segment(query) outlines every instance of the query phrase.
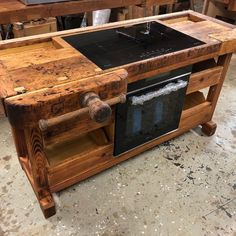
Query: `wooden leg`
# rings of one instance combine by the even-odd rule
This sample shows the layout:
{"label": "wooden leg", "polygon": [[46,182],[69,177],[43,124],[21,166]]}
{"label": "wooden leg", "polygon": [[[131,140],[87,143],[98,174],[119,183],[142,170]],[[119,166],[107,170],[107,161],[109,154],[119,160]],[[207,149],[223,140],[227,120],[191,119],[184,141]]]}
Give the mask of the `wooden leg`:
{"label": "wooden leg", "polygon": [[211,121],[208,122],[203,124],[202,125],[202,129],[201,129],[204,134],[208,136],[210,136],[214,135],[215,131],[216,131],[217,125],[215,122]]}
{"label": "wooden leg", "polygon": [[223,69],[220,78],[219,83],[210,87],[207,97],[207,101],[211,102],[211,113],[210,118],[209,116],[210,121],[202,125],[202,132],[209,136],[213,135],[215,133],[217,125],[212,121],[212,117],[213,117],[217,102],[223,85],[226,75],[228,68],[232,55],[233,54],[227,54],[219,57],[218,60],[217,65],[222,66],[223,66]]}
{"label": "wooden leg", "polygon": [[56,212],[55,203],[53,198],[51,194],[49,195],[51,196],[46,196],[46,197],[39,200],[40,206],[45,218],[47,219],[48,218],[56,214]]}
{"label": "wooden leg", "polygon": [[47,166],[46,158],[43,149],[43,140],[42,135],[38,128],[33,128],[25,131],[25,135],[28,152],[29,162],[27,163],[23,163],[24,168],[29,180],[30,181],[39,202],[41,208],[46,219],[56,213],[55,205],[53,197],[49,189],[46,166]]}
{"label": "wooden leg", "polygon": [[227,54],[219,57],[218,60],[217,65],[222,66],[223,66],[223,69],[220,78],[219,83],[210,87],[207,97],[207,101],[211,102],[212,106],[211,118],[213,116],[216,106],[221,90],[225,79],[226,75],[230,62],[232,55],[233,54]]}

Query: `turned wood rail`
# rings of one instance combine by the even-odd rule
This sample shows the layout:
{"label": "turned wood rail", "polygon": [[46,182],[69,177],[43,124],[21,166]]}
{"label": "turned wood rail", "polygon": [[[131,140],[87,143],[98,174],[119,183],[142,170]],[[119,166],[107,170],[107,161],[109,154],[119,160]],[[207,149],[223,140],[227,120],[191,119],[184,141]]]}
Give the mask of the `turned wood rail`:
{"label": "turned wood rail", "polygon": [[[98,123],[102,123],[111,118],[112,111],[110,107],[116,104],[121,103],[125,103],[127,97],[123,94],[117,97],[111,99],[105,102],[102,102],[97,95],[93,93],[89,93],[90,97],[84,98],[83,105],[86,108],[83,108],[73,112],[67,113],[58,117],[53,118],[46,120],[40,120],[39,123],[39,127],[42,132],[46,132],[49,128],[53,128],[53,126],[62,125],[66,122],[70,122],[72,120],[78,119],[82,116],[86,114],[90,115],[91,119]],[[90,101],[87,100],[89,99]]]}

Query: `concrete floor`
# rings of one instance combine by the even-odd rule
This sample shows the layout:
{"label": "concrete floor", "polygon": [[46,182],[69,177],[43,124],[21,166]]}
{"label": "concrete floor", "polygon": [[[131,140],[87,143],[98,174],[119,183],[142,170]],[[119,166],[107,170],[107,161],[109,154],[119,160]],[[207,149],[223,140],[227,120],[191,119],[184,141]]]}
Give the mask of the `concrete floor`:
{"label": "concrete floor", "polygon": [[173,235],[232,235],[236,236],[236,87],[236,56],[234,55],[231,65],[217,108],[214,119],[218,125],[217,133],[212,137],[204,136],[196,129],[178,138],[159,146],[136,157],[55,195],[57,206],[57,214],[48,220],[44,219],[31,187],[19,165],[14,147],[9,125],[6,119],[0,119],[0,235],[41,235],[64,235],[78,235],[87,236],[100,235],[104,236]]}

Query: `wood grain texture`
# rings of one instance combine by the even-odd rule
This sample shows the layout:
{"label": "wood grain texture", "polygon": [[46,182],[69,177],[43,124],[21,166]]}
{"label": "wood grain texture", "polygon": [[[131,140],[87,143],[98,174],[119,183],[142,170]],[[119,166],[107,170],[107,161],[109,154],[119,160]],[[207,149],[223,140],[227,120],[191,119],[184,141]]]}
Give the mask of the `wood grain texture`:
{"label": "wood grain texture", "polygon": [[217,65],[222,66],[223,68],[220,79],[219,78],[219,83],[210,87],[207,98],[207,102],[208,101],[212,103],[212,109],[211,116],[212,118],[216,107],[217,102],[222,88],[225,78],[229,65],[230,61],[232,57],[232,54],[226,54],[224,55],[219,57],[218,60]]}
{"label": "wood grain texture", "polygon": [[[93,91],[99,95],[102,100],[107,100],[114,97],[118,96],[121,94],[126,93],[127,88],[127,84],[126,80],[127,76],[127,72],[122,69],[114,72],[104,74],[82,80],[78,83],[79,82],[72,82],[46,89],[34,92],[16,96],[11,98],[6,99],[6,108],[9,119],[12,125],[17,126],[31,126],[37,123],[41,119],[46,119],[61,115],[70,112],[77,110],[81,107],[80,100],[80,96],[87,92]],[[24,116],[26,112],[28,115]]]}
{"label": "wood grain texture", "polygon": [[17,0],[1,0],[0,5],[0,24],[7,24],[12,22],[23,21],[53,16],[59,16],[71,14],[76,14],[84,12],[87,12],[95,10],[111,8],[115,8],[124,6],[137,5],[142,3],[142,0],[125,0],[127,1],[119,0],[92,0],[94,1],[89,0],[85,0],[71,1],[56,3],[41,4],[29,6],[24,5],[24,4]]}
{"label": "wood grain texture", "polygon": [[175,68],[182,67],[201,60],[202,59],[199,58],[204,57],[204,59],[210,58],[215,55],[217,55],[218,50],[219,52],[220,44],[216,42],[210,44],[199,46],[194,47],[194,48],[182,50],[180,51],[171,53],[154,58],[148,59],[144,61],[140,61],[139,63],[133,63],[123,66],[127,71],[129,75],[129,82],[131,82],[130,78],[133,78],[132,82],[137,81],[140,77],[140,75],[144,74],[151,71],[159,71],[164,69],[168,70],[174,66]]}
{"label": "wood grain texture", "polygon": [[[16,94],[15,88],[20,87],[24,87],[27,92],[36,91],[36,90],[51,87],[68,82],[75,80],[82,79],[94,75],[98,74],[101,70],[96,66],[88,61],[83,55],[76,53],[75,55],[74,50],[63,49],[48,51],[46,48],[43,52],[40,48],[40,52],[34,51],[8,55],[1,57],[1,61],[4,67],[4,74],[0,76],[3,80],[1,83],[1,91],[4,91],[3,97],[9,97]],[[14,60],[11,59],[14,57]]]}
{"label": "wood grain texture", "polygon": [[204,88],[209,87],[218,83],[220,79],[221,74],[223,67],[219,66],[220,67],[216,67],[204,70],[199,72],[193,73],[190,77],[190,78],[187,90],[187,94],[194,92],[195,92]]}
{"label": "wood grain texture", "polygon": [[174,4],[176,1],[177,0],[167,0],[169,1],[161,0],[146,0],[145,5],[145,6],[149,6],[162,5]]}
{"label": "wood grain texture", "polygon": [[[231,53],[232,51],[232,49],[236,43],[236,29],[233,30],[219,33],[210,34],[210,38],[211,37],[221,42],[221,47],[220,51],[226,53]],[[234,52],[236,52],[236,49],[234,49]]]}
{"label": "wood grain texture", "polygon": [[85,133],[87,133],[105,126],[107,126],[113,123],[114,123],[114,108],[113,110],[113,114],[110,120],[107,121],[103,123],[99,123],[92,121],[88,114],[86,114],[79,119],[78,119],[74,121],[66,122],[65,124],[61,125],[61,123],[52,127],[48,127],[47,131],[43,133],[43,137],[45,145],[47,145],[56,144],[68,139],[76,137]]}
{"label": "wood grain texture", "polygon": [[[89,123],[99,123],[101,124],[111,120],[112,116],[112,109],[111,107],[115,105],[120,103],[124,103],[126,100],[126,96],[125,94],[121,94],[120,96],[112,98],[101,103],[107,104],[105,105],[109,107],[109,112],[108,117],[105,113],[106,119],[102,120],[101,119],[97,120],[93,119],[93,118],[90,113],[91,112],[89,108],[88,107],[84,107],[81,109],[71,112],[67,113],[63,115],[59,116],[46,120],[41,119],[39,122],[39,126],[40,130],[44,133],[48,133],[49,130],[53,131],[51,130],[57,129],[58,126],[62,127],[66,126],[68,129],[68,123],[72,124],[80,122],[81,127],[83,127],[83,120],[84,116],[89,117],[89,120],[86,121]],[[99,102],[100,103],[101,99]]]}
{"label": "wood grain texture", "polygon": [[202,125],[202,132],[208,136],[210,136],[214,135],[216,131],[217,125],[215,122],[211,121],[207,122],[203,124]]}
{"label": "wood grain texture", "polygon": [[92,92],[88,92],[83,95],[81,99],[81,103],[82,107],[87,108],[90,116],[92,120],[98,123],[102,123],[109,119],[111,117],[112,113],[111,107],[109,106],[107,102],[102,101],[98,95],[96,93]]}
{"label": "wood grain texture", "polygon": [[24,129],[17,129],[13,127],[12,128],[12,132],[14,140],[17,153],[18,157],[24,158],[28,157],[27,145],[26,142]]}
{"label": "wood grain texture", "polygon": [[42,135],[38,128],[37,127],[25,130],[25,139],[27,147],[28,153],[28,165],[24,166],[24,160],[22,163],[24,167],[30,169],[25,171],[27,174],[35,193],[45,217],[47,218],[55,214],[55,204],[52,195],[49,190],[48,178],[47,171],[47,160],[44,152],[42,139]]}

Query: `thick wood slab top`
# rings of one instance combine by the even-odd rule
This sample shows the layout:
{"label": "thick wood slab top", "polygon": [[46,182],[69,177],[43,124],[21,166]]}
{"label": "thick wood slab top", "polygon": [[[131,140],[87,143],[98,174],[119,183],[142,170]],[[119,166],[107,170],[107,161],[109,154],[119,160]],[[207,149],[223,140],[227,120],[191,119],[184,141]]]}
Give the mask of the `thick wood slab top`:
{"label": "thick wood slab top", "polygon": [[[11,97],[20,93],[28,93],[43,89],[49,89],[59,85],[68,83],[90,77],[92,81],[94,76],[108,72],[115,71],[122,68],[127,70],[129,75],[128,80],[130,82],[141,78],[151,71],[160,72],[183,66],[213,57],[222,54],[232,52],[236,50],[236,36],[235,31],[231,25],[225,24],[205,16],[189,11],[184,12],[127,21],[108,24],[103,26],[72,30],[14,40],[0,43],[0,97],[4,98]],[[62,39],[61,36],[77,33],[134,24],[153,20],[156,20],[171,27],[205,42],[206,44],[192,48],[179,51],[167,54],[146,60],[133,63],[103,71],[84,56],[73,48]]]}
{"label": "thick wood slab top", "polygon": [[80,81],[79,83],[75,81],[68,83],[55,86],[54,87],[37,90],[33,92],[26,93],[8,98],[5,102],[9,121],[16,126],[21,126],[25,125],[29,126],[38,122],[39,119],[47,119],[56,116],[62,115],[82,108],[81,98],[83,94],[91,91],[99,96],[100,100],[106,100],[125,94],[127,90],[127,72],[121,69],[114,72],[106,73],[101,75],[93,76],[92,81],[89,77]]}
{"label": "thick wood slab top", "polygon": [[45,43],[39,44],[40,48],[31,48],[31,46],[26,46],[18,48],[18,52],[10,51],[5,55],[6,50],[0,51],[0,82],[1,88],[0,93],[2,97],[7,97],[15,95],[19,92],[20,87],[24,88],[27,92],[33,91],[47,87],[52,87],[73,80],[85,78],[96,74],[101,71],[101,70],[81,54],[76,51],[72,48],[61,48],[57,49],[51,42]]}

